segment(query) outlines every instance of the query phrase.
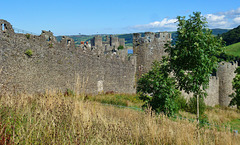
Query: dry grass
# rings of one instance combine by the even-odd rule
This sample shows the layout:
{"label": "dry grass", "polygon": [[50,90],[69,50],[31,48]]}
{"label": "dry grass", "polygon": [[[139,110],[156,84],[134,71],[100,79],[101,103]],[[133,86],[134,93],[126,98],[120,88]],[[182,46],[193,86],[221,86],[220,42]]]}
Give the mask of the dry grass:
{"label": "dry grass", "polygon": [[98,102],[106,104],[118,105],[122,106],[135,107],[141,108],[143,104],[144,104],[142,100],[140,100],[136,94],[98,94],[100,95],[88,96],[83,99],[86,100]]}
{"label": "dry grass", "polygon": [[227,108],[212,108],[214,109],[210,109],[206,110],[206,114],[208,115],[210,123],[211,122],[218,122],[220,124],[229,122],[236,119],[240,119],[240,113],[237,113],[239,112],[235,109]]}
{"label": "dry grass", "polygon": [[[229,124],[229,122],[233,121],[237,119],[240,119],[240,114],[238,110],[236,109],[224,107],[212,107],[207,109],[206,108],[205,114],[207,115],[209,123],[213,125],[224,126],[224,125]],[[180,111],[181,116],[183,116],[190,119],[196,119],[196,115],[188,112]]]}
{"label": "dry grass", "polygon": [[[61,95],[56,95],[56,93],[47,93],[49,94],[38,96],[23,95],[17,96],[7,96],[1,97],[0,102],[1,123],[8,126],[4,134],[11,135],[11,142],[15,144],[197,144],[196,129],[196,123],[190,123],[185,120],[179,120],[173,121],[163,115],[157,116],[149,110],[145,112],[141,112],[128,109],[122,109],[110,106],[104,106],[99,103],[94,102],[82,101],[79,99],[67,97],[67,98]],[[201,135],[201,144],[238,144],[240,141],[239,135],[232,134],[229,130],[219,131],[215,128],[209,129],[202,128],[200,131]],[[2,124],[0,129],[2,130]]]}

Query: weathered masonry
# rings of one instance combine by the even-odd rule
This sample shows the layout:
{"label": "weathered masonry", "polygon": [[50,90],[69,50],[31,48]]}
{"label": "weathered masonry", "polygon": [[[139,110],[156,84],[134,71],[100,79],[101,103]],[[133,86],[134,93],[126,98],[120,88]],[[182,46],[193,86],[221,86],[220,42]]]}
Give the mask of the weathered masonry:
{"label": "weathered masonry", "polygon": [[[0,31],[0,92],[3,93],[11,92],[24,93],[42,93],[48,90],[55,90],[64,91],[68,88],[77,92],[96,94],[100,92],[106,92],[111,91],[121,93],[135,93],[135,56],[119,55],[121,51],[114,53],[102,54],[104,53],[99,53],[98,49],[92,49],[89,47],[82,46],[76,47],[72,39],[64,36],[60,42],[57,42],[52,32],[47,31],[43,31],[41,35],[37,36],[28,34],[21,34],[15,33],[10,24],[4,20],[0,20],[0,25],[6,27]],[[32,56],[29,56],[24,53],[28,50],[32,50]]]}
{"label": "weathered masonry", "polygon": [[[47,90],[56,90],[64,92],[67,88],[73,90],[77,93],[95,94],[104,92],[129,93],[136,93],[136,81],[144,73],[150,70],[153,60],[160,60],[163,56],[167,55],[164,51],[164,45],[167,41],[171,41],[171,34],[166,32],[154,33],[150,32],[146,32],[144,37],[137,33],[133,35],[133,48],[134,52],[133,56],[128,56],[126,49],[120,50],[116,50],[120,45],[125,46],[125,40],[114,36],[106,37],[106,41],[102,41],[102,37],[96,36],[91,42],[92,47],[88,44],[82,44],[76,48],[73,39],[63,36],[60,42],[57,41],[52,32],[44,31],[39,36],[27,34],[21,34],[15,33],[10,23],[4,20],[0,19],[0,93],[43,93]],[[233,63],[221,62],[216,76],[212,76],[209,83],[208,96],[205,100],[207,104],[213,106],[219,104],[225,106],[229,104],[230,98],[227,96],[232,93],[232,80],[235,76],[234,71],[238,65]],[[26,52],[32,50],[32,55],[27,55]],[[192,95],[184,94],[187,97]]]}

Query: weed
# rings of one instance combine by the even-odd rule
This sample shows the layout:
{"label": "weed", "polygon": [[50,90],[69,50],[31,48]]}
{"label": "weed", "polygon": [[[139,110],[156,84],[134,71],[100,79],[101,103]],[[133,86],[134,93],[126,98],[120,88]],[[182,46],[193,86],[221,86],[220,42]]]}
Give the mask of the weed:
{"label": "weed", "polygon": [[49,43],[49,48],[53,48],[53,44],[51,43]]}
{"label": "weed", "polygon": [[121,50],[123,50],[125,48],[121,45],[116,49]]}
{"label": "weed", "polygon": [[27,39],[31,39],[30,38],[31,35],[27,33],[26,35],[25,35]]}
{"label": "weed", "polygon": [[33,53],[31,49],[27,49],[25,52],[25,54],[29,57],[30,57],[34,54]]}

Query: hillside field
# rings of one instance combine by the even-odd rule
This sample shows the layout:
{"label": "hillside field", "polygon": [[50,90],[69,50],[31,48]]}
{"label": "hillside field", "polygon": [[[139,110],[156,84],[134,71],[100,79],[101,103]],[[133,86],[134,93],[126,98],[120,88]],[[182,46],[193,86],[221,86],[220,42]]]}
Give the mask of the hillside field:
{"label": "hillside field", "polygon": [[227,54],[235,56],[239,56],[240,58],[240,42],[233,44],[226,47],[226,50],[225,50]]}

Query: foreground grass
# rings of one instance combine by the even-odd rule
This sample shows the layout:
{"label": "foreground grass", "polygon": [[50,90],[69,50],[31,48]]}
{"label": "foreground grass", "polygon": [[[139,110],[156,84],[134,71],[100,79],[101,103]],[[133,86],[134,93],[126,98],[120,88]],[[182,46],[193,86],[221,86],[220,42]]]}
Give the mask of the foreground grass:
{"label": "foreground grass", "polygon": [[[240,131],[240,113],[238,110],[230,108],[224,107],[208,107],[205,112],[206,117],[207,115],[207,120],[209,124],[217,126],[221,129],[227,127],[233,129],[231,130],[236,130]],[[194,120],[196,119],[196,115],[188,112],[180,111],[180,115],[186,118]]]}
{"label": "foreground grass", "polygon": [[[8,142],[16,144],[197,144],[196,126],[196,122],[190,123],[185,120],[179,120],[173,121],[162,115],[157,116],[148,110],[144,112],[135,111],[130,109],[123,109],[110,106],[101,105],[101,103],[85,101],[78,98],[65,97],[54,93],[47,93],[49,94],[38,96],[21,95],[19,96],[5,96],[0,98],[0,127],[0,143],[4,142],[4,143]],[[239,135],[232,134],[228,129],[221,131],[214,127],[211,129],[202,128],[200,131],[200,138],[201,144],[238,144],[240,141]]]}

